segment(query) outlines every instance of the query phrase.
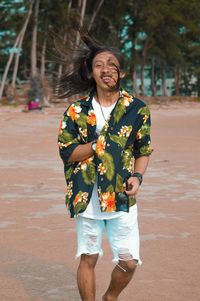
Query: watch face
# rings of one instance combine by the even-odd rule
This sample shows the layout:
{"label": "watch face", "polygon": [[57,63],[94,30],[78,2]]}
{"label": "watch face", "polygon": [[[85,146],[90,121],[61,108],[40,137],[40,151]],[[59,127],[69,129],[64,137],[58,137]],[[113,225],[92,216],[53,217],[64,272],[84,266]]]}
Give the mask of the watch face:
{"label": "watch face", "polygon": [[96,151],[96,147],[97,143],[96,142],[92,144],[92,148],[95,152]]}

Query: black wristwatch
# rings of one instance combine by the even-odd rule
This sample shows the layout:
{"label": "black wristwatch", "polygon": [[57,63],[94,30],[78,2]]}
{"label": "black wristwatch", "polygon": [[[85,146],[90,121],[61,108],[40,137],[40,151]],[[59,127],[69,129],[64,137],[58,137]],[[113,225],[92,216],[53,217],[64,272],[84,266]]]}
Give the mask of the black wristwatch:
{"label": "black wristwatch", "polygon": [[141,185],[143,180],[143,175],[142,174],[138,172],[135,172],[130,176],[138,178],[139,182],[139,185]]}

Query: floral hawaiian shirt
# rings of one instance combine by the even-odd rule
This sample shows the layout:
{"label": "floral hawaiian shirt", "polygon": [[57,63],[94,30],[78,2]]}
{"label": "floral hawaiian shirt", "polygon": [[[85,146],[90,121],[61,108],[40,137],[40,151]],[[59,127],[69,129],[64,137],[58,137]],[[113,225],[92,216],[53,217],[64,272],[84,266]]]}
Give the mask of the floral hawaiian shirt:
{"label": "floral hawaiian shirt", "polygon": [[[66,205],[70,212],[71,217],[85,211],[90,200],[95,182],[97,183],[100,207],[102,212],[129,211],[129,207],[135,203],[135,197],[130,197],[123,201],[118,198],[118,194],[124,192],[125,188],[124,180],[132,173],[134,160],[142,156],[149,156],[152,151],[150,139],[150,113],[148,107],[140,100],[130,95],[125,91],[121,89],[119,98],[108,119],[98,137],[96,133],[96,117],[92,106],[93,92],[88,96],[73,103],[67,108],[60,126],[58,140],[59,152],[64,164],[64,171],[67,184],[66,199]],[[78,145],[88,143],[97,139],[96,153],[82,161],[69,163],[68,160],[73,151]]]}

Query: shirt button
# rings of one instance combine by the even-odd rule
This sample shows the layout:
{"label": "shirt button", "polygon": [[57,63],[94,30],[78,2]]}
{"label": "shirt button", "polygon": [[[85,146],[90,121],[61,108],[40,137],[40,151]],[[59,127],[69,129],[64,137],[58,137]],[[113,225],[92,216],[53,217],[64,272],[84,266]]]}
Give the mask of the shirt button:
{"label": "shirt button", "polygon": [[110,145],[111,144],[107,143],[107,147],[110,147]]}
{"label": "shirt button", "polygon": [[100,179],[102,182],[104,180],[102,176]]}
{"label": "shirt button", "polygon": [[113,130],[115,128],[112,127],[109,129]]}

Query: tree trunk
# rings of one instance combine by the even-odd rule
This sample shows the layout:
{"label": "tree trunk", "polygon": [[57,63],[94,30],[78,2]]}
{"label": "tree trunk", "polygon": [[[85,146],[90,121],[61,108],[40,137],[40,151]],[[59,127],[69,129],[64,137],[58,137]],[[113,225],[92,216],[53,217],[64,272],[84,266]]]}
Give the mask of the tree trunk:
{"label": "tree trunk", "polygon": [[15,58],[15,62],[13,72],[12,80],[12,84],[11,84],[14,90],[15,88],[15,87],[17,75],[19,63],[20,52],[23,40],[23,36],[21,34],[19,42],[17,49],[18,48]]}
{"label": "tree trunk", "polygon": [[94,22],[95,19],[100,9],[103,4],[104,0],[100,0],[98,4],[94,9],[93,14],[92,16],[88,27],[88,31],[90,31]]}
{"label": "tree trunk", "polygon": [[[63,64],[59,64],[58,73],[58,79],[60,78],[63,72]],[[73,0],[69,0],[68,6],[67,9],[67,15],[69,19],[71,9],[72,1]],[[68,39],[68,33],[67,28],[68,24],[67,22],[66,30],[64,36],[64,45],[65,43]],[[67,65],[66,70],[68,67]]]}
{"label": "tree trunk", "polygon": [[67,11],[68,16],[69,16],[71,8],[72,2],[72,0],[69,0]]}
{"label": "tree trunk", "polygon": [[32,12],[32,5],[31,7],[31,11],[29,8],[28,16],[27,20],[26,25],[22,30],[19,42],[18,48],[18,52],[16,54],[15,63],[13,73],[12,82],[12,86],[15,90],[15,87],[17,75],[19,63],[20,54],[20,50],[22,46],[24,38],[24,37],[28,23],[29,20]]}
{"label": "tree trunk", "polygon": [[134,95],[138,95],[137,77],[137,58],[136,43],[136,39],[137,38],[133,37],[132,42],[132,50],[133,66],[133,72],[132,76],[133,84],[133,93]]}
{"label": "tree trunk", "polygon": [[[9,57],[7,64],[5,68],[5,70],[2,78],[0,90],[0,99],[1,99],[5,85],[7,77],[8,72],[13,59],[14,53],[15,52],[11,51]],[[14,45],[13,48],[14,50],[18,45],[19,41],[20,43],[21,36],[23,35],[23,31],[25,33],[27,27],[32,11],[33,2],[31,2],[28,13],[23,26],[20,32],[17,37]]]}
{"label": "tree trunk", "polygon": [[197,96],[200,97],[200,73],[198,73],[197,76]]}
{"label": "tree trunk", "polygon": [[178,96],[179,96],[180,92],[180,69],[177,65],[174,69],[174,77],[175,91],[175,95]]}
{"label": "tree trunk", "polygon": [[[60,78],[62,74],[63,70],[63,64],[61,64],[59,65],[58,74],[58,78]],[[67,30],[64,35],[63,42],[64,40],[64,45],[66,43],[67,39]]]}
{"label": "tree trunk", "polygon": [[151,33],[145,42],[144,46],[142,50],[142,58],[141,75],[141,90],[142,96],[145,96],[145,69],[147,53],[148,49],[150,49],[152,46],[152,39],[153,33]]}
{"label": "tree trunk", "polygon": [[155,59],[154,55],[151,59],[151,86],[152,96],[155,96],[156,94],[155,78]]}
{"label": "tree trunk", "polygon": [[45,77],[45,65],[46,57],[46,53],[47,37],[45,32],[45,35],[42,48],[41,57],[41,79],[43,80]]}
{"label": "tree trunk", "polygon": [[[87,0],[79,0],[78,4],[78,8],[80,11],[80,16],[79,25],[80,27],[83,26],[84,16],[85,18],[85,13],[87,2]],[[77,31],[76,41],[75,45],[78,46],[80,42],[80,36],[78,32]]]}
{"label": "tree trunk", "polygon": [[137,96],[138,94],[137,78],[137,66],[134,62],[133,71],[133,78],[132,76],[133,80],[133,94]]}
{"label": "tree trunk", "polygon": [[142,57],[141,72],[141,95],[144,96],[145,96],[145,58],[146,60],[145,56]]}
{"label": "tree trunk", "polygon": [[85,15],[86,8],[87,2],[87,0],[82,0],[81,14],[80,17],[80,26],[84,25],[83,24],[84,19]]}
{"label": "tree trunk", "polygon": [[34,23],[32,35],[32,39],[31,56],[31,74],[32,78],[37,76],[37,34],[38,22],[39,6],[40,0],[36,0],[35,5]]}
{"label": "tree trunk", "polygon": [[166,71],[164,67],[162,70],[162,86],[163,96],[168,96],[167,86],[166,81]]}

